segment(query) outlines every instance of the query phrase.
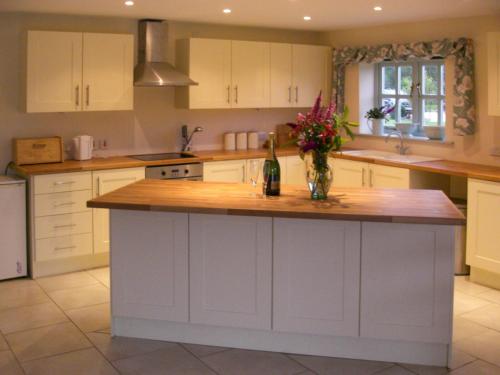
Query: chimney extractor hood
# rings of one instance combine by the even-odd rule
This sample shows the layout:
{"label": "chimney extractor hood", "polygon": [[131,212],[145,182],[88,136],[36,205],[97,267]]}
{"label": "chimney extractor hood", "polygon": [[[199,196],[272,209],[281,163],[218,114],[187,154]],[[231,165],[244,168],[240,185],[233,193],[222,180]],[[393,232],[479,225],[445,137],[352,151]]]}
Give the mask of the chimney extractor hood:
{"label": "chimney extractor hood", "polygon": [[164,22],[160,20],[139,20],[138,39],[139,48],[138,57],[138,63],[134,70],[134,86],[156,87],[169,86],[181,86],[198,85],[198,83],[193,81],[186,75],[176,70],[177,69],[165,60],[165,51],[167,47],[168,25]]}

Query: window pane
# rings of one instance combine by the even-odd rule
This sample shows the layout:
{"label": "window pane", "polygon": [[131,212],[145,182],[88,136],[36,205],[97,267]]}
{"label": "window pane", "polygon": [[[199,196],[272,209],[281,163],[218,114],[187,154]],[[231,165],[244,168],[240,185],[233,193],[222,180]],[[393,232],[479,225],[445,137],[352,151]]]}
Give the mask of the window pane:
{"label": "window pane", "polygon": [[[392,111],[391,113],[386,116],[386,120],[385,124],[388,126],[395,126],[396,122],[396,111]],[[394,98],[383,98],[381,104],[384,106],[390,107],[394,107],[396,104],[396,99]]]}
{"label": "window pane", "polygon": [[384,66],[383,65],[381,74],[382,88],[382,93],[385,94],[390,94],[394,95],[396,92],[396,73],[395,66]]}
{"label": "window pane", "polygon": [[445,126],[446,122],[446,104],[445,100],[441,100],[441,120],[442,118],[441,125],[444,126]]}
{"label": "window pane", "polygon": [[423,114],[423,124],[426,125],[438,125],[438,101],[435,99],[424,99],[422,100]]}
{"label": "window pane", "polygon": [[412,84],[413,72],[413,67],[411,66],[400,66],[398,70],[399,72],[399,94],[404,95],[410,95],[411,93]]}
{"label": "window pane", "polygon": [[398,109],[401,123],[412,123],[413,121],[413,112],[412,103],[410,100],[406,99],[400,99],[398,103]]}
{"label": "window pane", "polygon": [[444,64],[440,66],[441,74],[441,95],[443,95],[444,96],[446,91],[445,90],[445,68]]}
{"label": "window pane", "polygon": [[433,64],[431,65],[423,65],[422,70],[422,90],[424,95],[438,95],[438,88],[439,74],[438,65]]}

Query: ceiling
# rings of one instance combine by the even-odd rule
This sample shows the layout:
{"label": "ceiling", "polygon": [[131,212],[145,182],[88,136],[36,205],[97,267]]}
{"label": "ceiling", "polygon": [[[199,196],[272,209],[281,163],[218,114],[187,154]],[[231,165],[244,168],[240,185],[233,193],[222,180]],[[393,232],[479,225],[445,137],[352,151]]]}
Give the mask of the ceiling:
{"label": "ceiling", "polygon": [[[225,24],[325,31],[344,28],[393,23],[492,14],[500,14],[500,0],[134,0],[135,5],[131,7],[124,6],[124,0],[0,0],[0,11],[14,11],[90,15],[127,17],[132,18],[155,18],[176,21],[188,21]],[[223,8],[231,8],[232,14],[223,14]],[[374,6],[380,6],[384,9],[378,13],[374,11]],[[307,22],[302,19],[306,15],[313,18]]]}

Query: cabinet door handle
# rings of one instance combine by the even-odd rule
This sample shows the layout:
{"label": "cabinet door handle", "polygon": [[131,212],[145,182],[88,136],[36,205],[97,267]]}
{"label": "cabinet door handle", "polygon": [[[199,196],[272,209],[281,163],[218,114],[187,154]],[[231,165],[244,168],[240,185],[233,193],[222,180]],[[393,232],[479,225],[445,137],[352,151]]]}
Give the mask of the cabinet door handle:
{"label": "cabinet door handle", "polygon": [[96,193],[97,197],[100,196],[100,177],[97,177],[97,189]]}
{"label": "cabinet door handle", "polygon": [[75,183],[75,181],[58,181],[54,182],[54,185],[57,186],[63,185],[67,185]]}
{"label": "cabinet door handle", "polygon": [[230,85],[228,85],[227,88],[227,103],[230,104]]}
{"label": "cabinet door handle", "polygon": [[74,227],[77,225],[75,224],[67,224],[63,225],[54,225],[53,228],[54,229],[69,228]]}
{"label": "cabinet door handle", "polygon": [[295,102],[298,103],[299,97],[299,88],[297,85],[295,88]]}
{"label": "cabinet door handle", "polygon": [[80,100],[79,99],[79,85],[77,85],[75,89],[75,103],[76,107],[79,107]]}
{"label": "cabinet door handle", "polygon": [[54,204],[53,207],[55,208],[59,207],[70,206],[76,204],[76,202],[62,202],[64,203]]}
{"label": "cabinet door handle", "polygon": [[363,168],[362,171],[362,185],[364,188],[365,184],[365,168]]}
{"label": "cabinet door handle", "polygon": [[86,106],[88,107],[90,103],[90,88],[88,84],[86,87]]}
{"label": "cabinet door handle", "polygon": [[242,168],[242,183],[245,183],[245,165],[243,165]]}
{"label": "cabinet door handle", "polygon": [[370,167],[369,172],[369,181],[370,187],[373,187],[373,171]]}
{"label": "cabinet door handle", "polygon": [[288,88],[288,101],[290,104],[292,100],[291,98],[291,94],[292,88],[290,85]]}
{"label": "cabinet door handle", "polygon": [[238,85],[235,85],[235,103],[238,104]]}
{"label": "cabinet door handle", "polygon": [[58,251],[65,250],[75,249],[76,247],[76,245],[72,245],[74,246],[57,247],[54,248],[54,251]]}

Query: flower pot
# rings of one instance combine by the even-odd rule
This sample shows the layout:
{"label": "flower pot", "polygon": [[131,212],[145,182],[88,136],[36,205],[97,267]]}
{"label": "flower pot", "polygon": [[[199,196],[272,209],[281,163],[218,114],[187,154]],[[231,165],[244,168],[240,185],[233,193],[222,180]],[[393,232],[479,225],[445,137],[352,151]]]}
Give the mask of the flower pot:
{"label": "flower pot", "polygon": [[333,179],[333,175],[329,165],[328,164],[328,154],[315,151],[311,151],[311,155],[306,156],[306,177],[309,190],[311,195],[311,199],[316,200],[326,200]]}
{"label": "flower pot", "polygon": [[[369,119],[368,127],[369,127],[373,135],[383,136],[384,134],[385,119]],[[371,125],[370,127],[370,123],[371,121]]]}

